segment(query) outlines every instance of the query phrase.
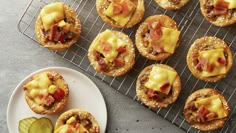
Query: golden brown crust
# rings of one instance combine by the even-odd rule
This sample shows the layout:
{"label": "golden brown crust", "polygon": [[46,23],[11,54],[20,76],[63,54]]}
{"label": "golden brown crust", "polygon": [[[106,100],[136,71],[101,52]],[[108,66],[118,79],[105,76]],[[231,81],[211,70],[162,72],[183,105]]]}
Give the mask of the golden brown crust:
{"label": "golden brown crust", "polygon": [[218,119],[214,120],[206,122],[207,123],[191,123],[189,117],[187,115],[188,108],[187,108],[190,103],[191,102],[195,100],[200,96],[205,95],[210,95],[210,96],[214,95],[218,95],[220,98],[223,104],[223,106],[226,111],[227,116],[229,115],[229,113],[230,109],[226,100],[223,95],[221,95],[218,91],[211,88],[205,88],[198,90],[192,93],[187,99],[184,107],[184,111],[183,113],[186,120],[188,122],[194,127],[203,131],[209,131],[214,130],[220,128],[224,125],[225,121],[228,118]]}
{"label": "golden brown crust", "polygon": [[211,1],[209,2],[208,3],[213,3],[213,0],[200,0],[200,8],[203,15],[206,19],[207,20],[211,23],[217,26],[223,27],[236,23],[236,10],[232,10],[232,14],[222,15],[218,15],[210,14],[211,10],[212,10],[214,9],[209,10],[211,9],[208,10],[209,6],[208,8],[207,5],[207,1]]}
{"label": "golden brown crust", "polygon": [[[189,50],[187,56],[187,64],[189,69],[196,78],[209,82],[215,82],[225,77],[231,68],[233,64],[233,59],[231,51],[227,44],[222,40],[218,38],[214,37],[207,36],[196,40],[192,45]],[[218,48],[223,48],[224,50],[224,54],[228,55],[225,57],[227,62],[226,69],[226,73],[221,75],[209,77],[203,77],[201,71],[198,70],[194,61],[197,57],[195,55],[199,52],[197,51],[206,50],[215,49]]]}
{"label": "golden brown crust", "polygon": [[89,48],[88,53],[88,58],[91,63],[91,64],[96,71],[105,75],[112,76],[120,76],[128,72],[133,66],[135,62],[135,54],[132,41],[127,35],[121,32],[117,31],[112,31],[117,37],[125,42],[126,42],[126,50],[128,53],[127,57],[128,55],[129,57],[127,62],[126,60],[124,66],[108,71],[103,71],[105,70],[100,69],[100,67],[98,63],[98,61],[96,61],[96,58],[94,54],[95,50],[93,46],[95,45],[95,40],[96,42],[99,38],[100,33],[96,38],[95,38]]}
{"label": "golden brown crust", "polygon": [[172,85],[170,93],[171,93],[171,95],[169,94],[166,98],[159,102],[154,99],[152,99],[148,98],[147,93],[148,87],[147,89],[144,85],[144,82],[147,82],[147,79],[150,74],[152,67],[156,66],[161,67],[172,71],[176,71],[173,68],[167,65],[161,64],[156,64],[148,66],[142,70],[137,79],[136,86],[136,92],[138,97],[143,103],[149,107],[153,108],[160,107],[166,107],[170,104],[176,101],[180,93],[181,89],[181,82],[180,78],[178,74],[177,75]]}
{"label": "golden brown crust", "polygon": [[[145,34],[148,33],[148,22],[153,21],[159,21],[162,25],[163,27],[172,28],[178,30],[178,28],[175,21],[169,17],[165,15],[152,15],[154,16],[149,16],[139,27],[137,30],[135,37],[136,46],[141,55],[149,59],[154,60],[163,60],[167,58],[173,54],[165,52],[163,53],[159,53],[155,55],[150,52],[149,53],[149,48],[147,42],[144,41]],[[179,40],[176,45],[175,50],[179,45],[180,40]]]}
{"label": "golden brown crust", "polygon": [[175,10],[179,9],[184,6],[184,5],[188,3],[189,0],[155,0],[156,3],[163,8],[169,10]]}
{"label": "golden brown crust", "polygon": [[75,21],[72,27],[74,28],[70,28],[71,32],[75,33],[74,34],[74,37],[70,40],[66,41],[63,43],[59,42],[61,41],[56,42],[47,40],[45,37],[45,36],[42,31],[43,27],[43,24],[41,16],[39,15],[36,20],[35,25],[35,33],[38,40],[40,44],[44,47],[48,48],[52,50],[63,50],[70,47],[72,44],[76,43],[79,37],[80,37],[81,31],[81,25],[79,17],[78,17],[76,12],[71,8],[67,5],[63,4],[64,11],[65,15],[65,18],[73,18]]}
{"label": "golden brown crust", "polygon": [[45,107],[44,105],[40,105],[35,102],[33,97],[31,96],[30,95],[26,88],[24,88],[25,90],[25,98],[27,103],[31,109],[33,111],[38,114],[54,114],[62,110],[66,104],[68,99],[69,93],[69,89],[67,84],[63,78],[60,74],[54,71],[44,71],[46,72],[41,72],[36,74],[31,77],[27,83],[33,80],[41,74],[43,73],[47,73],[47,75],[50,75],[51,79],[50,79],[53,84],[57,84],[58,81],[60,81],[60,88],[64,90],[65,96],[60,101],[56,101],[49,107]]}
{"label": "golden brown crust", "polygon": [[98,14],[105,23],[112,26],[112,27],[119,28],[130,28],[132,27],[141,21],[143,17],[145,11],[144,4],[144,0],[131,0],[131,2],[133,2],[135,4],[136,8],[131,18],[125,26],[123,26],[119,25],[119,24],[109,17],[105,15],[104,11],[108,8],[110,1],[111,0],[96,0],[96,6]]}
{"label": "golden brown crust", "polygon": [[86,129],[91,133],[100,133],[100,128],[98,123],[94,117],[88,112],[84,110],[78,109],[71,109],[67,111],[60,115],[56,122],[54,130],[56,131],[57,129],[66,124],[66,122],[69,118],[73,116],[79,119],[79,122],[80,124],[84,122],[82,121],[86,121],[89,120],[90,122],[88,123],[92,125],[89,126],[89,128],[85,126]]}

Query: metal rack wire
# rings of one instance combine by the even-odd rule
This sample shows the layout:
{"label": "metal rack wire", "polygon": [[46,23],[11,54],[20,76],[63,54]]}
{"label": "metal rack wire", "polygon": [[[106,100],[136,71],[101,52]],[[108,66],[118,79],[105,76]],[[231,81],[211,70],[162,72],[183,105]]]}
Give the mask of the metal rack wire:
{"label": "metal rack wire", "polygon": [[[136,63],[129,73],[120,77],[110,77],[99,74],[91,67],[87,57],[87,50],[91,42],[99,32],[103,31],[108,28],[113,30],[113,28],[103,23],[96,11],[95,0],[65,0],[63,2],[69,5],[74,9],[75,9],[79,16],[82,24],[82,32],[81,37],[77,43],[66,50],[54,52],[86,72],[96,77],[108,85],[136,101],[138,101],[136,96],[135,87],[136,78],[141,70],[146,66],[155,63],[162,63],[167,64],[175,68],[181,77],[182,83],[182,90],[178,100],[167,108],[163,108],[149,109],[185,131],[193,133],[200,131],[190,126],[185,120],[182,114],[182,109],[184,105],[186,98],[194,91],[201,88],[208,87],[215,88],[223,94],[227,100],[231,109],[231,112],[228,120],[223,128],[212,132],[221,132],[219,133],[227,132],[231,133],[236,132],[236,100],[233,98],[236,97],[236,64],[234,63],[233,68],[227,76],[226,78],[216,83],[207,83],[199,80],[193,77],[187,67],[185,58],[189,47],[197,38],[204,36],[216,36],[227,42],[233,53],[234,58],[236,54],[236,25],[224,28],[215,27],[208,22],[202,17],[199,6],[199,0],[192,0],[184,7],[177,11],[168,11],[161,8],[152,0],[145,0],[145,8],[146,10],[144,18],[151,15],[158,14],[165,14],[173,18],[177,23],[181,31],[181,42],[179,47],[173,56],[164,61],[158,62],[148,60],[141,56],[139,54],[136,49]],[[34,32],[34,23],[42,7],[47,4],[53,2],[53,0],[31,0],[23,14],[18,24],[19,31],[28,37],[37,42]],[[134,42],[134,37],[137,26],[130,29],[114,29],[116,30],[120,30],[129,35]],[[234,62],[236,62],[235,58]]]}

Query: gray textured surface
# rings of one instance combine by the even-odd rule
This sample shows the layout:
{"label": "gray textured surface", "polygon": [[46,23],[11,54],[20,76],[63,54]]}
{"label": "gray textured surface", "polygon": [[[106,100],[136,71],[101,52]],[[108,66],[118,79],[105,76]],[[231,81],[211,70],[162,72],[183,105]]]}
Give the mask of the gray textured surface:
{"label": "gray textured surface", "polygon": [[[4,133],[8,132],[6,121],[6,112],[8,101],[14,89],[19,82],[26,76],[32,72],[39,69],[51,66],[59,66],[71,68],[75,69],[79,71],[77,68],[57,55],[53,53],[48,50],[41,47],[37,44],[20,33],[17,29],[17,22],[28,2],[27,0],[21,1],[15,0],[7,1],[1,0],[0,9],[1,9],[0,16],[0,47],[1,45],[0,54],[0,87],[1,85],[0,94],[0,132]],[[107,131],[110,133],[152,133],[160,132],[167,133],[179,133],[183,131],[156,115],[141,105],[135,102],[97,80],[93,77],[89,76],[97,85],[100,89],[105,99],[107,105],[108,113],[108,118]]]}

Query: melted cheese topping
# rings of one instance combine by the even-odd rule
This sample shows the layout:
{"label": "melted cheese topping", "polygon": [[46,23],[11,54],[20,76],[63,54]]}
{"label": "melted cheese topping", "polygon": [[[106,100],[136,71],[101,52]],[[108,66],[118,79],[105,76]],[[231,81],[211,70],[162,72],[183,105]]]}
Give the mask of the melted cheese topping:
{"label": "melted cheese topping", "polygon": [[[105,16],[106,15],[116,21],[119,25],[124,26],[126,25],[132,16],[132,15],[135,10],[135,5],[129,0],[118,0],[118,2],[117,0],[115,4],[113,1],[112,1],[110,5],[108,7],[105,12]],[[117,4],[122,6],[123,1],[124,2],[127,4],[127,8],[128,8],[126,12],[122,12],[118,14],[115,14],[114,11],[114,5]]]}
{"label": "melted cheese topping", "polygon": [[163,48],[164,46],[164,51],[169,52],[167,53],[171,53],[173,54],[175,50],[176,45],[179,39],[180,33],[180,31],[176,30],[171,28],[161,27],[162,35],[160,39],[158,40],[158,44],[160,44]]}
{"label": "melted cheese topping", "polygon": [[[121,46],[125,46],[126,44],[123,40],[119,39],[111,30],[107,30],[102,33],[101,32],[98,38],[95,42],[93,48],[94,46],[94,49],[100,53],[105,57],[105,61],[107,62],[111,62],[117,57],[118,53],[117,48],[119,48]],[[108,51],[105,49],[103,45],[107,45],[109,46],[105,46],[105,47],[109,47],[109,51]],[[101,40],[107,41],[106,42],[106,44],[101,44]]]}
{"label": "melted cheese topping", "polygon": [[30,96],[34,98],[35,102],[38,104],[42,104],[45,102],[38,97],[40,95],[47,95],[48,93],[48,89],[51,84],[52,84],[50,80],[47,75],[47,73],[44,73],[40,74],[31,81],[26,84],[25,87],[29,93]]}
{"label": "melted cheese topping", "polygon": [[232,9],[236,8],[236,1],[234,0],[214,0],[214,6],[220,6],[220,4],[218,3],[227,2],[228,4],[228,9]]}
{"label": "melted cheese topping", "polygon": [[[66,124],[62,126],[55,131],[55,133],[65,133],[70,131],[72,133],[89,133],[89,131],[81,124],[77,123],[76,119],[74,116],[72,117],[66,121]],[[77,125],[73,125],[73,123],[79,124]]]}
{"label": "melted cheese topping", "polygon": [[214,96],[209,96],[211,97],[197,99],[196,103],[195,101],[195,105],[198,109],[199,108],[202,106],[206,107],[210,112],[214,112],[217,113],[217,117],[210,120],[216,119],[220,119],[223,118],[227,116],[227,113],[223,106],[223,104],[219,96],[217,95],[212,95]]}
{"label": "melted cheese topping", "polygon": [[46,29],[44,30],[49,30],[51,26],[55,23],[60,21],[60,20],[64,19],[64,14],[63,3],[57,2],[55,3],[53,3],[45,6],[40,13],[42,19],[43,25],[43,27]]}
{"label": "melted cheese topping", "polygon": [[212,64],[214,67],[212,71],[203,70],[202,72],[202,76],[205,77],[215,76],[223,74],[227,73],[226,72],[226,66],[222,64],[221,65],[218,61],[217,62],[218,58],[222,58],[222,59],[226,60],[224,54],[224,49],[211,49],[213,50],[201,51],[199,53],[199,58],[201,58],[205,59],[208,64]]}
{"label": "melted cheese topping", "polygon": [[[150,89],[152,89],[156,91],[161,92],[168,95],[169,92],[171,88],[171,86],[173,83],[177,75],[178,74],[174,71],[163,68],[158,66],[154,66],[152,69],[150,74],[149,77],[148,81],[146,82],[144,86]],[[168,88],[164,90],[164,91],[160,89],[164,84],[165,84],[168,83],[171,85],[169,86],[168,87]]]}

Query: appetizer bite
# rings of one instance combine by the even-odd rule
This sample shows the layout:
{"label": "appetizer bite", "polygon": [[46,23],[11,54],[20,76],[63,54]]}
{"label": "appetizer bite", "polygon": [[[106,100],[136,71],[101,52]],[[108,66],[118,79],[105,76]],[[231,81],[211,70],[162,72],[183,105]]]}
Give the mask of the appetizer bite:
{"label": "appetizer bite", "polygon": [[170,104],[174,102],[175,102],[178,97],[181,90],[181,81],[179,76],[177,72],[171,67],[167,65],[161,64],[155,64],[147,67],[139,74],[136,85],[136,92],[139,99],[146,105],[152,108],[159,107],[166,107]]}
{"label": "appetizer bite", "polygon": [[215,82],[226,76],[226,75],[231,68],[233,63],[232,53],[231,53],[230,49],[224,41],[218,38],[214,37],[205,37],[198,39],[193,43],[188,52],[187,57],[187,64],[189,69],[196,78],[209,82]]}
{"label": "appetizer bite", "polygon": [[224,124],[229,114],[229,110],[230,110],[226,100],[225,99],[219,92],[213,89],[209,88],[205,88],[196,91],[193,93],[188,97],[184,107],[184,116],[187,122],[194,127],[203,131],[208,131],[217,129],[222,127]]}
{"label": "appetizer bite", "polygon": [[230,25],[236,22],[236,1],[234,0],[200,0],[200,5],[201,11],[204,17],[211,23],[217,26],[219,26],[221,27]]}
{"label": "appetizer bite", "polygon": [[26,84],[24,85],[25,97],[27,103],[31,109],[33,111],[38,114],[53,114],[58,112],[63,109],[67,101],[69,93],[68,85],[67,84],[64,80],[62,76],[58,73],[54,71],[44,71],[46,72],[41,72],[32,76]]}
{"label": "appetizer bite", "polygon": [[72,109],[66,112],[65,112],[61,115],[60,116],[56,122],[55,129],[54,128],[54,133],[65,133],[69,132],[73,133],[77,132],[82,133],[100,133],[100,128],[97,121],[95,119],[89,112],[83,110],[77,109]]}
{"label": "appetizer bite", "polygon": [[136,33],[135,39],[136,43],[136,46],[139,52],[145,57],[152,60],[163,60],[167,58],[174,53],[176,48],[179,46],[180,38],[180,32],[174,20],[173,20],[169,17],[165,15],[156,15],[148,17],[142,24],[141,24]]}
{"label": "appetizer bite", "polygon": [[128,28],[132,27],[139,22],[140,22],[144,14],[145,9],[144,8],[144,0],[96,0],[96,6],[98,14],[105,23],[112,26],[112,27],[119,28]]}
{"label": "appetizer bite", "polygon": [[189,0],[155,0],[156,3],[163,8],[167,10],[175,10],[179,9],[184,6],[184,5],[188,3]]}
{"label": "appetizer bite", "polygon": [[88,53],[88,57],[92,65],[96,71],[109,76],[119,76],[124,74],[130,70],[134,64],[135,60],[135,55],[132,40],[125,34],[121,32],[112,30],[105,30],[105,31],[97,35],[97,36],[93,41],[89,48]]}
{"label": "appetizer bite", "polygon": [[43,7],[38,17],[37,18],[35,25],[35,31],[36,37],[37,37],[40,44],[47,48],[54,50],[62,50],[68,48],[77,41],[79,37],[81,32],[81,28],[80,21],[78,17],[76,12],[67,5],[64,4],[60,2],[57,2],[50,4]]}

